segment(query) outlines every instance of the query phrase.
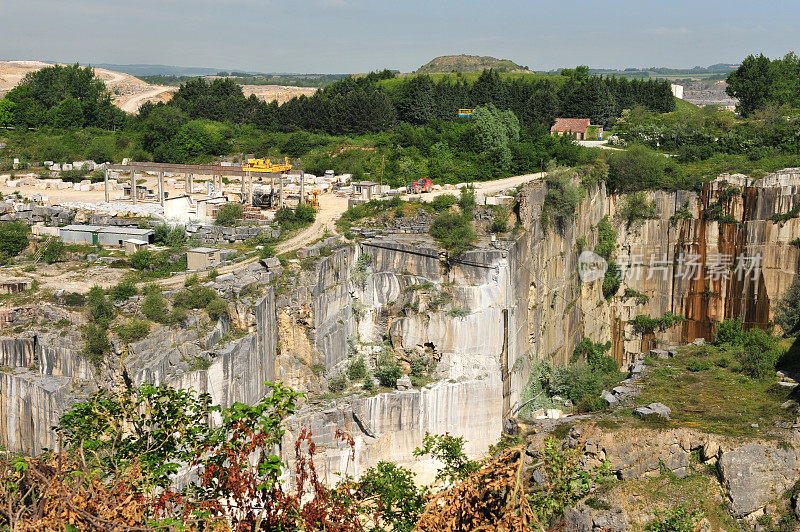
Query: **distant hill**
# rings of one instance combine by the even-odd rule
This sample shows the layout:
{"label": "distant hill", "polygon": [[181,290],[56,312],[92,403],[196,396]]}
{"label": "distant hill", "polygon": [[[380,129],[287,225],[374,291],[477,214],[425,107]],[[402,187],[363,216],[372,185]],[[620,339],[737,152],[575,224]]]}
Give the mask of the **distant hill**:
{"label": "distant hill", "polygon": [[129,74],[135,76],[149,76],[160,75],[183,76],[195,76],[214,75],[218,73],[221,69],[201,67],[185,67],[151,64],[113,64],[100,63],[96,64],[92,64],[92,66]]}
{"label": "distant hill", "polygon": [[486,69],[493,69],[503,72],[528,72],[528,68],[519,65],[508,59],[499,59],[488,56],[460,55],[450,55],[437,57],[418,69],[415,73],[420,74],[428,74],[458,72],[480,72]]}

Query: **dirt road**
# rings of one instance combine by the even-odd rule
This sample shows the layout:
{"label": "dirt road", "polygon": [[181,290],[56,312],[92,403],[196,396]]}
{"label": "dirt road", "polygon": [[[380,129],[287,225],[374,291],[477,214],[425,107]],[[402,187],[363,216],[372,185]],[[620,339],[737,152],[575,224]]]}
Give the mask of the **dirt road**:
{"label": "dirt road", "polygon": [[118,98],[114,102],[119,108],[128,113],[137,114],[141,105],[148,101],[155,102],[166,101],[170,99],[172,95],[177,89],[177,87],[161,86],[155,86],[153,88],[140,93]]}

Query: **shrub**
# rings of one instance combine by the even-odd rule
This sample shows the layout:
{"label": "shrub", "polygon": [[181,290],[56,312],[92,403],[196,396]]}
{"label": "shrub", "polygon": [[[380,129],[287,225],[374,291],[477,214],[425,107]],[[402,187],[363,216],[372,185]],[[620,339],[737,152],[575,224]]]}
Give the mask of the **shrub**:
{"label": "shrub", "polygon": [[133,268],[137,270],[145,270],[150,268],[154,261],[154,256],[152,252],[148,250],[144,249],[135,252],[130,255],[129,260]]}
{"label": "shrub", "polygon": [[207,305],[205,309],[209,317],[213,320],[218,320],[221,318],[228,316],[228,306],[224,299],[216,298]]}
{"label": "shrub", "polygon": [[620,209],[619,214],[629,227],[641,221],[648,219],[656,218],[656,207],[654,202],[648,200],[645,192],[637,192],[625,196]]}
{"label": "shrub", "polygon": [[656,519],[646,526],[646,532],[694,532],[697,522],[702,518],[702,513],[697,510],[690,511],[680,505],[665,512],[656,511]]}
{"label": "shrub", "polygon": [[123,280],[109,290],[109,297],[115,301],[124,301],[139,293],[136,285],[132,280]]}
{"label": "shrub", "polygon": [[614,229],[607,215],[600,220],[597,225],[598,235],[598,242],[593,251],[608,261],[609,261],[616,247],[617,232]]}
{"label": "shrub", "polygon": [[219,273],[217,269],[215,268],[209,271],[207,276],[209,280],[213,280],[217,278],[219,275]]}
{"label": "shrub", "polygon": [[0,264],[4,263],[9,258],[15,257],[23,251],[28,245],[28,235],[30,232],[30,227],[26,224],[22,222],[0,222]]}
{"label": "shrub", "polygon": [[594,406],[589,403],[600,395],[602,389],[609,389],[623,378],[623,374],[618,369],[616,363],[613,364],[613,371],[608,371],[612,367],[602,362],[599,369],[594,369],[587,364],[577,364],[572,366],[557,368],[554,372],[548,389],[549,395],[569,398],[579,410],[586,410]]}
{"label": "shrub", "polygon": [[435,197],[429,204],[431,209],[436,212],[441,212],[449,210],[452,206],[459,202],[458,198],[451,194],[442,194]]}
{"label": "shrub", "polygon": [[184,285],[186,287],[190,287],[195,286],[199,284],[199,279],[198,275],[195,273],[186,278]]}
{"label": "shrub", "polygon": [[708,360],[702,360],[694,359],[687,364],[687,369],[692,372],[697,372],[710,370],[711,364]]}
{"label": "shrub", "polygon": [[304,203],[300,203],[295,207],[294,212],[294,216],[295,222],[299,224],[306,225],[313,223],[315,219],[316,213],[313,207],[308,204]]}
{"label": "shrub", "polygon": [[683,316],[674,314],[668,310],[661,318],[653,318],[648,315],[637,315],[632,321],[635,331],[640,334],[653,334],[656,330],[663,331],[685,320]]}
{"label": "shrub", "polygon": [[365,378],[367,374],[367,367],[363,356],[360,356],[350,361],[347,373],[350,379],[354,381],[360,380]]}
{"label": "shrub", "polygon": [[575,180],[575,174],[573,170],[565,168],[549,169],[546,180],[547,189],[542,209],[541,218],[542,225],[546,227],[553,221],[558,229],[563,229],[569,221],[574,219],[578,205],[585,195],[585,191]]}
{"label": "shrub", "polygon": [[156,243],[171,247],[179,247],[184,245],[187,240],[187,234],[184,226],[178,225],[172,228],[165,224],[162,224],[154,228],[154,239]]}
{"label": "shrub", "polygon": [[215,224],[223,226],[234,226],[238,224],[243,217],[244,211],[242,204],[232,202],[224,205],[218,210],[215,216]]}
{"label": "shrub", "polygon": [[427,490],[416,486],[413,479],[414,474],[407,469],[393,463],[380,461],[376,466],[369,469],[362,475],[358,485],[358,492],[367,499],[375,499],[377,506],[381,512],[381,523],[386,526],[381,528],[399,532],[409,532],[413,530],[424,510]]}
{"label": "shrub", "polygon": [[118,326],[115,329],[119,337],[123,342],[128,343],[140,340],[146,337],[150,330],[150,324],[148,321],[136,319],[134,318],[125,323]]}
{"label": "shrub", "polygon": [[468,220],[472,220],[474,216],[474,212],[477,205],[474,187],[470,186],[461,187],[458,203],[462,216]]}
{"label": "shrub", "polygon": [[85,326],[84,334],[86,342],[84,349],[85,356],[97,366],[101,364],[105,354],[110,351],[110,344],[107,335],[106,329],[94,323],[90,323]]}
{"label": "shrub", "polygon": [[159,290],[149,290],[142,305],[141,312],[149,319],[158,323],[166,324],[168,322],[167,317],[167,303]]}
{"label": "shrub", "polygon": [[413,449],[413,456],[419,456],[430,455],[443,464],[441,469],[437,470],[436,481],[447,481],[451,483],[464,479],[479,469],[481,462],[469,460],[463,450],[465,441],[462,437],[455,437],[448,434],[431,434],[426,432],[423,441],[423,446]]}
{"label": "shrub", "polygon": [[343,391],[347,388],[348,383],[348,379],[346,373],[341,373],[329,380],[328,386],[329,390],[334,393],[339,393]]}
{"label": "shrub", "polygon": [[465,216],[449,212],[445,212],[437,217],[430,226],[430,234],[439,244],[443,248],[453,255],[458,256],[472,248],[477,240],[477,235],[471,226],[471,224]]}
{"label": "shrub", "polygon": [[390,352],[382,352],[377,361],[377,366],[375,374],[382,386],[393,388],[396,386],[396,382],[402,375],[402,370],[396,359]]}
{"label": "shrub", "polygon": [[87,301],[89,308],[89,318],[95,324],[104,329],[108,327],[110,323],[114,318],[115,312],[113,305],[107,299],[104,290],[98,286],[93,286],[87,294]]}
{"label": "shrub", "polygon": [[494,216],[491,224],[489,227],[489,231],[492,233],[503,233],[507,232],[508,228],[507,220],[508,218],[508,214],[505,210],[501,210],[496,212]]}
{"label": "shrub", "polygon": [[372,377],[368,375],[364,377],[362,386],[364,390],[370,392],[374,390],[375,389],[375,385]]}
{"label": "shrub", "polygon": [[372,261],[372,256],[366,253],[362,253],[356,261],[351,270],[351,278],[358,287],[363,289],[366,285],[367,275],[367,271]]}
{"label": "shrub", "polygon": [[720,344],[741,345],[743,338],[743,326],[741,321],[737,319],[728,319],[721,322],[717,325],[715,343]]}
{"label": "shrub", "polygon": [[616,262],[612,260],[608,260],[608,266],[604,275],[602,287],[602,292],[605,299],[609,299],[615,295],[621,286],[622,280],[621,270]]}
{"label": "shrub", "polygon": [[783,298],[779,301],[775,316],[775,321],[783,330],[785,335],[790,335],[796,333],[800,328],[800,276],[795,276],[794,280]]}
{"label": "shrub", "polygon": [[174,296],[174,306],[190,309],[205,309],[213,301],[218,298],[216,291],[208,287],[200,285],[195,285],[181,290]]}
{"label": "shrub", "polygon": [[65,248],[64,244],[60,238],[52,238],[43,248],[41,254],[41,260],[49,264],[52,264],[61,260],[62,260],[65,254]]}

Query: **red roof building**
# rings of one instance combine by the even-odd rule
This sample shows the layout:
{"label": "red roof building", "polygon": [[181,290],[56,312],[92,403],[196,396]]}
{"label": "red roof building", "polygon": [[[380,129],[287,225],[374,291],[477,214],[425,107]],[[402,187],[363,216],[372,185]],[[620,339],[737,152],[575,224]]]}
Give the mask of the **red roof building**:
{"label": "red roof building", "polygon": [[551,135],[563,135],[568,134],[575,137],[578,140],[586,140],[587,135],[587,131],[590,125],[590,119],[574,118],[556,118],[556,123],[552,126],[550,131]]}

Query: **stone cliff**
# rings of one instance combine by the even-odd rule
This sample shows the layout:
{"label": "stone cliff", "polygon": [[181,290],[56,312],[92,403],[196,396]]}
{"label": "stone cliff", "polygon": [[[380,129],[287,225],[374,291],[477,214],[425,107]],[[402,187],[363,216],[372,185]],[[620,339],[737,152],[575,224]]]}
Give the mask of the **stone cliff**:
{"label": "stone cliff", "polygon": [[[220,346],[219,340],[231,324],[190,321],[185,327],[157,329],[146,339],[126,348],[115,346],[115,355],[98,371],[80,355],[81,337],[74,329],[63,336],[32,327],[28,336],[7,334],[0,341],[0,445],[32,453],[57,444],[50,428],[67,406],[97,389],[152,381],[209,392],[224,407],[235,401],[256,402],[265,393],[264,380],[281,380],[309,396],[289,425],[285,449],[301,427],[310,427],[320,447],[321,472],[331,481],[338,471],[359,474],[381,459],[421,465],[410,453],[427,431],[465,436],[470,454],[479,454],[498,438],[503,418],[519,403],[534,360],[549,360],[558,365],[567,364],[574,348],[583,338],[612,343],[612,354],[623,367],[655,341],[685,342],[713,336],[713,322],[738,316],[751,326],[766,327],[774,316],[774,307],[800,268],[800,249],[791,243],[800,230],[800,219],[788,215],[780,223],[771,216],[789,213],[800,204],[800,170],[790,169],[755,180],[736,175],[722,176],[698,192],[649,192],[656,206],[656,217],[627,224],[619,215],[623,199],[600,186],[590,190],[576,210],[574,220],[561,228],[544,228],[540,220],[547,184],[533,181],[517,192],[518,227],[513,236],[449,260],[423,236],[370,239],[332,249],[317,260],[255,275],[255,285],[268,285],[262,297],[241,298],[237,278],[218,278],[213,287],[236,300],[232,320],[249,334]],[[352,359],[362,355],[373,370],[384,352],[392,352],[407,369],[409,359],[420,355],[435,361],[430,384],[372,395],[352,389],[342,394],[324,395],[329,381],[344,372]],[[615,298],[604,299],[601,279],[583,284],[578,274],[579,246],[592,250],[598,241],[597,224],[607,215],[617,232],[616,261],[636,263]],[[720,275],[719,256],[761,256],[757,275],[741,279],[736,275]],[[663,331],[642,334],[630,323],[637,315],[662,316],[668,311],[686,317],[684,322]],[[334,437],[336,429],[348,430],[356,441],[356,461],[352,465]],[[683,254],[697,256],[697,279],[685,279]],[[621,297],[625,289],[647,297]]]}

